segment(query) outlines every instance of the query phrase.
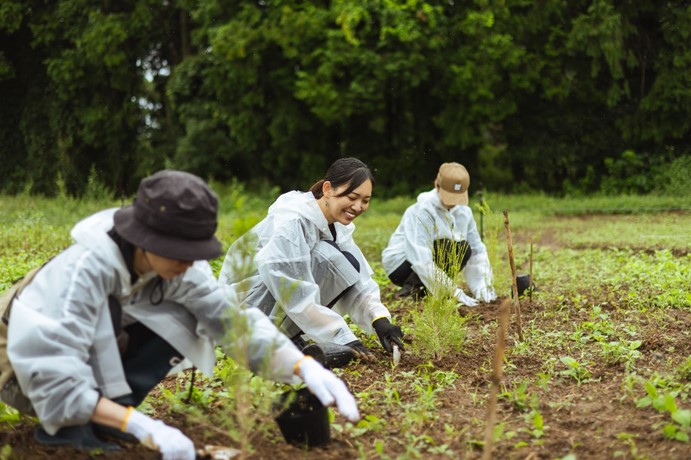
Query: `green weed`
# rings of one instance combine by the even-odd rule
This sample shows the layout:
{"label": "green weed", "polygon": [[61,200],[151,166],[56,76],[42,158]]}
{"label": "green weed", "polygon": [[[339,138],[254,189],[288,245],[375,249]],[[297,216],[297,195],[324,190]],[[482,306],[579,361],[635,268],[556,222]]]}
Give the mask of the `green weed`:
{"label": "green weed", "polygon": [[651,406],[659,412],[663,413],[667,413],[671,416],[671,421],[665,424],[662,429],[662,433],[668,438],[683,442],[688,442],[691,429],[691,410],[685,409],[680,409],[677,404],[676,399],[678,392],[674,391],[665,392],[660,391],[655,381],[646,381],[644,385],[647,396],[638,399],[636,405],[641,408]]}
{"label": "green weed", "polygon": [[517,384],[510,390],[506,390],[499,394],[499,398],[505,400],[510,403],[514,408],[520,412],[524,412],[532,409],[536,409],[539,405],[539,399],[536,394],[531,394],[528,390],[529,383],[524,381]]}
{"label": "green weed", "polygon": [[566,365],[566,369],[561,371],[560,370],[560,374],[572,378],[579,384],[590,381],[591,373],[587,366],[591,363],[585,362],[580,362],[573,358],[568,356],[559,358],[561,362]]}
{"label": "green weed", "polygon": [[2,449],[0,449],[0,460],[8,460],[12,458],[12,446],[7,444],[2,446]]}

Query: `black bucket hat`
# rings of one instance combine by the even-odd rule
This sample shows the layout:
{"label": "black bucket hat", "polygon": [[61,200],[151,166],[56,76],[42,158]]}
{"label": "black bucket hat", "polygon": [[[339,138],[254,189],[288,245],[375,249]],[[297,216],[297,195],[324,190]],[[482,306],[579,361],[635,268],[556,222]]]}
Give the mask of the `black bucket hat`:
{"label": "black bucket hat", "polygon": [[143,179],[140,184],[133,204],[119,209],[114,216],[115,229],[125,240],[154,254],[171,259],[187,261],[212,259],[221,255],[221,244],[216,238],[218,200],[216,195],[201,178],[183,171],[163,170]]}

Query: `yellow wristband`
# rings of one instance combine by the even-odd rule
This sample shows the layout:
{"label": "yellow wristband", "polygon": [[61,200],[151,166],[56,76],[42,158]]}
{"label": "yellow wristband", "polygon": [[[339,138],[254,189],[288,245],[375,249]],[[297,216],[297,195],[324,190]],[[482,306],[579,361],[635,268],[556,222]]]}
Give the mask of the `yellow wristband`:
{"label": "yellow wristband", "polygon": [[309,355],[305,355],[297,361],[294,366],[294,374],[301,377],[299,370],[300,366],[304,360],[309,359],[315,359],[311,356]]}
{"label": "yellow wristband", "polygon": [[376,318],[372,321],[372,324],[378,320],[384,318],[390,319],[388,318],[390,317],[383,315],[385,316],[380,316]]}
{"label": "yellow wristband", "polygon": [[124,432],[126,431],[127,423],[130,416],[134,409],[131,405],[127,408],[127,412],[123,420],[121,428],[121,431]]}

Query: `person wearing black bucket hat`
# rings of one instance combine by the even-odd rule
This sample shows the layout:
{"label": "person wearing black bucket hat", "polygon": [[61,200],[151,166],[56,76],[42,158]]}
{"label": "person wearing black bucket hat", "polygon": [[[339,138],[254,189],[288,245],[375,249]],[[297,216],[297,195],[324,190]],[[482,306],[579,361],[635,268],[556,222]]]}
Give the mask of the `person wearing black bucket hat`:
{"label": "person wearing black bucket hat", "polygon": [[[200,370],[211,376],[215,362],[215,345],[226,345],[230,354],[235,348],[228,341],[231,320],[248,322],[246,360],[252,369],[276,380],[295,384],[301,380],[326,406],[335,402],[349,420],[359,419],[356,402],[342,381],[315,361],[308,359],[260,311],[233,305],[218,284],[207,260],[221,255],[221,245],[216,236],[218,198],[203,180],[187,172],[164,170],[142,180],[133,205],[101,211],[77,223],[70,234],[76,242],[28,276],[0,299],[6,342],[0,339],[0,401],[38,417],[40,424],[34,435],[38,443],[108,451],[119,449],[118,445],[107,441],[107,436],[139,441],[160,451],[164,459],[194,459],[194,443],[180,431],[134,409],[177,363],[186,357]],[[271,368],[261,367],[269,356]]]}
{"label": "person wearing black bucket hat", "polygon": [[185,172],[177,171],[162,171],[143,180],[138,188],[137,197],[133,204],[118,210],[114,216],[114,227],[118,234],[145,251],[172,259],[187,261],[213,259],[221,254],[221,244],[214,235],[217,227],[217,215],[218,201],[216,195],[208,187],[201,178]]}
{"label": "person wearing black bucket hat", "polygon": [[[261,309],[298,345],[330,367],[344,366],[354,357],[373,359],[375,354],[357,338],[343,317],[345,313],[366,332],[377,334],[383,348],[390,353],[395,345],[403,347],[401,327],[391,323],[391,315],[381,301],[379,287],[372,277],[373,271],[353,238],[354,220],[368,209],[374,182],[373,174],[363,162],[354,157],[336,159],[327,170],[324,178],[313,184],[309,191],[291,191],[283,194],[270,206],[267,216],[229,248],[219,276],[219,282],[237,295],[239,301]],[[317,342],[310,345],[307,340]]]}
{"label": "person wearing black bucket hat", "polygon": [[[429,290],[435,293],[446,287],[462,305],[477,306],[479,301],[490,302],[496,299],[493,283],[493,276],[486,248],[479,235],[472,211],[468,204],[468,191],[471,177],[464,166],[455,162],[441,164],[434,185],[434,189],[418,195],[416,203],[406,209],[399,224],[382,253],[382,263],[390,280],[401,288],[395,297],[405,297],[417,293],[421,295]],[[459,287],[455,286],[453,278],[454,272],[462,271],[466,282],[474,297],[469,296]]]}

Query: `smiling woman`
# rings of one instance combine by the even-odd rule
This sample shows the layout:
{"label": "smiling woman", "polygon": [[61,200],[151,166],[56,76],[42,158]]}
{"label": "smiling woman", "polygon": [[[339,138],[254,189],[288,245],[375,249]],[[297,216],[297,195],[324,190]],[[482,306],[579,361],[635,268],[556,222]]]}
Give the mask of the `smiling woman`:
{"label": "smiling woman", "polygon": [[335,162],[328,170],[325,178],[315,183],[310,189],[316,200],[329,225],[338,222],[344,225],[348,225],[358,216],[367,210],[372,194],[374,179],[369,169],[359,160],[352,158],[345,158]]}
{"label": "smiling woman", "polygon": [[[373,271],[353,239],[354,220],[368,209],[374,183],[373,175],[364,163],[354,158],[341,158],[331,165],[323,178],[315,183],[308,192],[293,191],[281,195],[269,209],[267,217],[231,246],[226,256],[219,278],[242,303],[263,310],[297,346],[316,355],[326,354],[324,361],[333,366],[347,363],[351,357],[373,358],[373,353],[359,341],[341,315],[347,314],[368,333],[376,332],[384,349],[391,353],[394,342],[402,346],[400,327],[391,324],[389,310],[381,303],[379,287],[372,277]],[[329,354],[344,356],[342,361],[329,361]],[[316,346],[309,346],[304,338],[316,341]],[[249,271],[243,261],[250,261]]]}

